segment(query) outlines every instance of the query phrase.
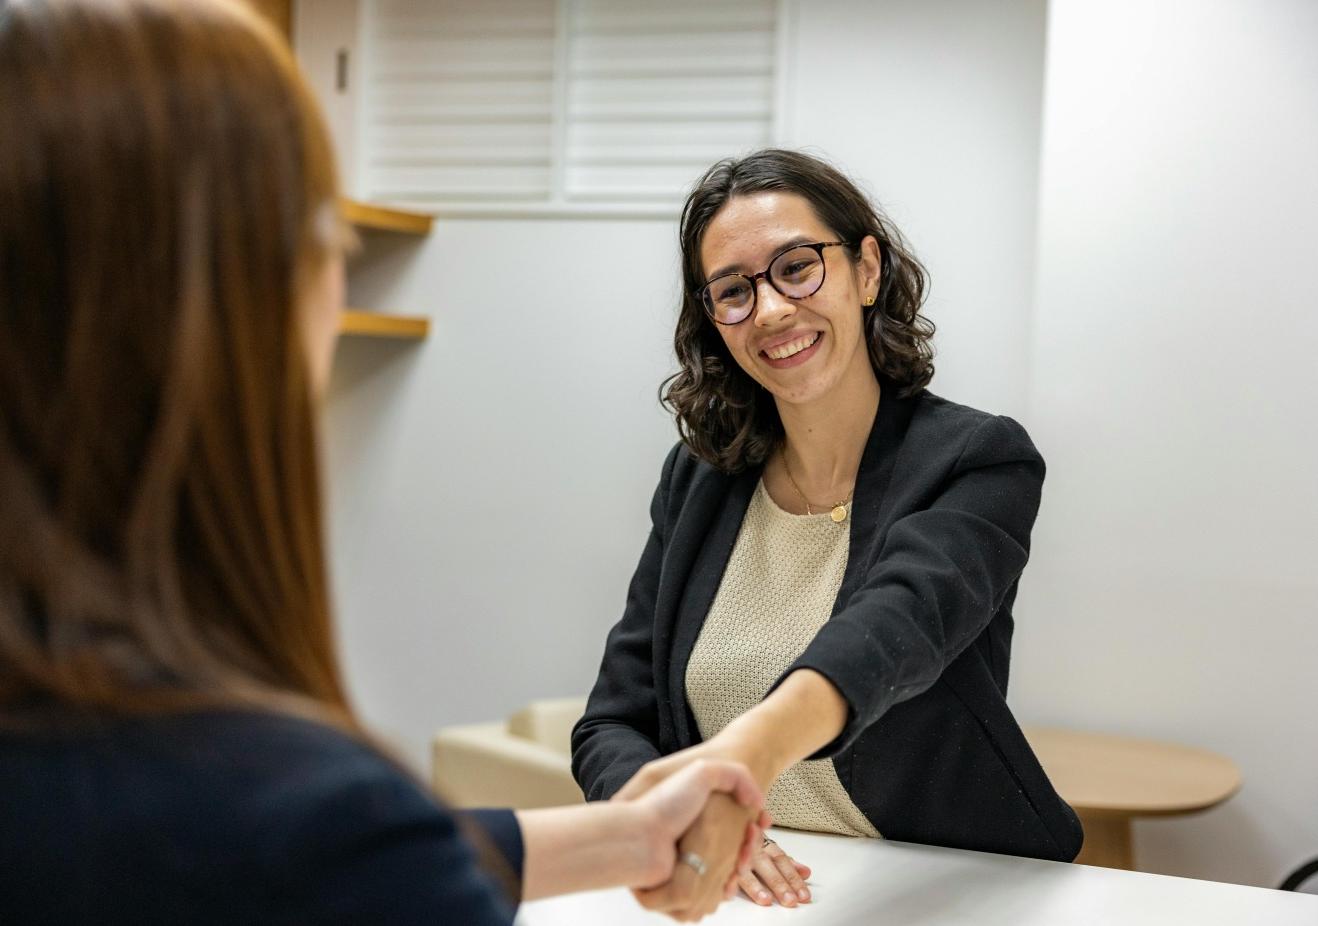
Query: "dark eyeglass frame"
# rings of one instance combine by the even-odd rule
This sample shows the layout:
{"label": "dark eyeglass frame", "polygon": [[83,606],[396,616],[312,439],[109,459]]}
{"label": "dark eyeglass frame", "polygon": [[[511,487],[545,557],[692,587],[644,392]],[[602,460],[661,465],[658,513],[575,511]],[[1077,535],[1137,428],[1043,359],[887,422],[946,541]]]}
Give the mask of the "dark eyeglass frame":
{"label": "dark eyeglass frame", "polygon": [[[823,252],[825,248],[837,246],[849,246],[851,242],[841,241],[801,243],[789,245],[773,255],[765,269],[753,275],[734,273],[723,274],[708,281],[693,294],[699,299],[707,316],[717,324],[730,327],[743,322],[754,314],[758,298],[758,280],[765,279],[774,290],[787,299],[807,299],[819,291],[826,279],[827,267]],[[822,269],[815,289],[803,295],[791,295],[783,292],[769,273],[775,264],[783,255],[802,248],[814,249],[820,260]],[[751,295],[750,304],[744,316],[736,321],[724,322],[716,317],[711,290],[712,285],[732,277],[738,277],[748,284]]]}

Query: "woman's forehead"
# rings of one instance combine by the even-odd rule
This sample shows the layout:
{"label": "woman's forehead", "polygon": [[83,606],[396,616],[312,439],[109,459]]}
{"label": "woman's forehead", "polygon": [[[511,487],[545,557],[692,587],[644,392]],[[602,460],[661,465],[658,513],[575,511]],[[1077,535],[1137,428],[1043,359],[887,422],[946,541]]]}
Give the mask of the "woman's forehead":
{"label": "woman's forehead", "polygon": [[808,201],[799,194],[775,191],[733,197],[717,212],[705,230],[700,247],[701,263],[707,278],[727,272],[756,272],[787,242],[804,238],[811,240],[826,238],[830,233]]}

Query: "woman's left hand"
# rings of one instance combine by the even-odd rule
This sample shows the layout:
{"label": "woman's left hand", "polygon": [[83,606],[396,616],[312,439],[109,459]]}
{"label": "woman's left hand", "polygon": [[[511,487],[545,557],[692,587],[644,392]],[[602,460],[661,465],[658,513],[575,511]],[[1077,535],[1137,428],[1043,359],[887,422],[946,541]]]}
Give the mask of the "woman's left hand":
{"label": "woman's left hand", "polygon": [[804,880],[812,874],[809,866],[793,860],[776,842],[766,838],[762,846],[757,846],[753,853],[748,871],[742,871],[737,880],[742,893],[759,905],[772,905],[775,900],[781,905],[790,907],[810,902],[811,894]]}

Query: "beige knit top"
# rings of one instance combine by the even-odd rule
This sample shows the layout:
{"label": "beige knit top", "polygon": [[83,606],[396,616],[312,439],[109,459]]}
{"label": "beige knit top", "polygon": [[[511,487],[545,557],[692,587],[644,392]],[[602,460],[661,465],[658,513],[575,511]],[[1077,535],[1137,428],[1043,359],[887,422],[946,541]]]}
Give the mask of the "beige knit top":
{"label": "beige knit top", "polygon": [[[751,500],[717,594],[689,659],[685,680],[687,697],[702,737],[707,740],[764,698],[770,687],[807,646],[830,615],[847,564],[850,522],[834,523],[828,514],[794,515],[779,508],[760,481]],[[798,762],[779,777],[768,795],[767,806],[778,826],[849,835],[878,837],[877,831],[849,798],[830,759]]]}

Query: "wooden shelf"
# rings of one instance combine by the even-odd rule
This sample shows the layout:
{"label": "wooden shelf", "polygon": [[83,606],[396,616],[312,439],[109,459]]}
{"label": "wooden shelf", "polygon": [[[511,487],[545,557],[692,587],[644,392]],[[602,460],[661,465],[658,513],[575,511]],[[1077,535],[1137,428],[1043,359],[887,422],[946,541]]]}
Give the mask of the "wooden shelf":
{"label": "wooden shelf", "polygon": [[362,310],[348,309],[343,314],[340,326],[340,334],[399,339],[420,340],[428,336],[430,320],[424,317],[395,315]]}
{"label": "wooden shelf", "polygon": [[346,198],[340,198],[341,213],[344,219],[359,229],[391,232],[424,236],[430,233],[435,218],[431,215],[372,204]]}
{"label": "wooden shelf", "polygon": [[[423,236],[430,233],[434,216],[341,198],[340,207],[343,218],[359,229]],[[346,335],[409,340],[421,340],[428,336],[430,320],[425,317],[399,315],[358,309],[347,309],[341,318],[340,333]]]}

